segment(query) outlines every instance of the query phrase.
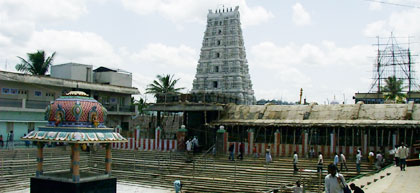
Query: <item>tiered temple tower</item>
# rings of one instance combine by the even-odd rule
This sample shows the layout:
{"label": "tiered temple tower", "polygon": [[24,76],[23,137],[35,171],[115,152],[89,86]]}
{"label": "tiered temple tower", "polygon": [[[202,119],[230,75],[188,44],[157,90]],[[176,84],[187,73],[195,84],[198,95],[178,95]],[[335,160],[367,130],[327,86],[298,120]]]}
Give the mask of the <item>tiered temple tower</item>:
{"label": "tiered temple tower", "polygon": [[234,9],[230,8],[213,11],[209,10],[207,17],[207,25],[203,40],[200,57],[195,78],[193,85],[192,93],[216,93],[231,94],[239,98],[240,104],[255,104],[255,99],[249,72],[242,33],[240,19],[239,6]]}

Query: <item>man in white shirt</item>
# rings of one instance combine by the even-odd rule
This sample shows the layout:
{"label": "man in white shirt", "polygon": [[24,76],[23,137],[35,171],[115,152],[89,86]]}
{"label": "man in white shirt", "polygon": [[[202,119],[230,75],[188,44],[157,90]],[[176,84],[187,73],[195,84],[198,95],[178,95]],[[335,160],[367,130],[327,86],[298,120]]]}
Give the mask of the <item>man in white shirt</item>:
{"label": "man in white shirt", "polygon": [[345,155],[341,152],[340,153],[340,163],[341,161],[340,168],[341,172],[343,169],[343,164],[344,166],[347,172],[348,170],[346,163],[346,159]]}
{"label": "man in white shirt", "polygon": [[298,155],[296,151],[295,151],[293,156],[293,160],[294,172],[296,173],[298,170],[297,166],[298,160]]}
{"label": "man in white shirt", "polygon": [[361,155],[359,151],[358,154],[356,156],[356,163],[357,173],[360,173],[360,169],[361,159]]}
{"label": "man in white shirt", "polygon": [[339,158],[337,153],[336,152],[334,158],[333,162],[334,164],[337,168],[338,171],[338,168]]}
{"label": "man in white shirt", "polygon": [[337,169],[336,165],[332,164],[331,163],[328,167],[328,171],[329,173],[325,178],[325,193],[344,193],[343,188],[347,185],[343,176],[342,175],[337,173]]}
{"label": "man in white shirt", "polygon": [[323,163],[323,156],[321,152],[319,152],[318,160],[317,171],[318,173],[322,173]]}
{"label": "man in white shirt", "polygon": [[400,162],[400,167],[401,171],[405,171],[406,163],[406,159],[408,156],[408,152],[409,152],[407,147],[406,147],[404,143],[403,142],[399,148],[398,147],[398,151]]}

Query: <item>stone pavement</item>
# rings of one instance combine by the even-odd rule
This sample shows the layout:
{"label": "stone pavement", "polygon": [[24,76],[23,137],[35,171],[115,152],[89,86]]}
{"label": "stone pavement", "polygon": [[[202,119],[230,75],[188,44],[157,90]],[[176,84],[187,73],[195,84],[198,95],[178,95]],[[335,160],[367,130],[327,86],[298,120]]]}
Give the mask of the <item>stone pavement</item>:
{"label": "stone pavement", "polygon": [[[420,192],[420,185],[419,181],[420,177],[420,166],[406,167],[406,171],[400,171],[400,167],[392,166],[376,174],[369,176],[353,181],[357,186],[361,187],[362,184],[366,186],[362,188],[365,193],[413,193]],[[370,182],[370,185],[366,185]],[[388,175],[386,174],[391,173]]]}

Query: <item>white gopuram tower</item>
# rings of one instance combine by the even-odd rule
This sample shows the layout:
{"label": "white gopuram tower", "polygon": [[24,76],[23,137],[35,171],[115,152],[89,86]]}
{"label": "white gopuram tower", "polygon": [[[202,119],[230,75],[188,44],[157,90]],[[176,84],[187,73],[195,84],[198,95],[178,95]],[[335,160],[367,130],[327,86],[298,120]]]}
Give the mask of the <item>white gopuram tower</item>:
{"label": "white gopuram tower", "polygon": [[200,57],[198,63],[196,75],[193,84],[192,93],[215,93],[230,94],[238,98],[240,104],[255,104],[255,98],[249,73],[241,27],[239,8],[238,6],[233,10],[232,8],[217,10],[214,12],[210,9],[207,18],[207,25],[203,40]]}

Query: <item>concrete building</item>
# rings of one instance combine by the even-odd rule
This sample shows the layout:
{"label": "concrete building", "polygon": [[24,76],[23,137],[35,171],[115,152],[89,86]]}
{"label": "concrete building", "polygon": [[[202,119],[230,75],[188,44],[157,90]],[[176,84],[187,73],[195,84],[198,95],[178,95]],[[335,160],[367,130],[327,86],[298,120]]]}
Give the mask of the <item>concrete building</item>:
{"label": "concrete building", "polygon": [[100,67],[94,70],[94,82],[104,84],[114,85],[118,86],[131,87],[132,85],[132,74],[126,71],[124,71],[120,69],[113,69],[104,67]]}
{"label": "concrete building", "polygon": [[[68,65],[68,64],[52,66],[51,76],[38,76],[2,71],[0,71],[0,135],[2,135],[5,141],[8,131],[13,130],[15,134],[16,141],[25,134],[39,126],[45,125],[44,114],[46,106],[52,101],[64,94],[73,90],[79,90],[85,92],[100,102],[108,111],[108,116],[106,124],[109,127],[115,127],[119,124],[124,130],[128,131],[132,116],[136,114],[134,107],[131,103],[131,96],[139,93],[137,88],[107,84],[94,83],[86,80],[91,80],[92,66],[77,64]],[[86,73],[76,73],[79,68]],[[65,69],[69,72],[63,72],[57,69]],[[88,79],[81,80],[82,76]]]}
{"label": "concrete building", "polygon": [[92,72],[93,67],[92,65],[88,65],[75,63],[67,63],[63,64],[55,65],[51,66],[51,77],[65,79],[76,80],[88,82],[93,82],[92,75],[93,77],[93,70]]}
{"label": "concrete building", "polygon": [[239,98],[241,104],[255,104],[255,98],[250,77],[242,33],[240,23],[239,7],[237,6],[234,10],[231,8],[213,11],[209,10],[207,17],[207,25],[203,40],[200,57],[198,63],[196,75],[193,84],[192,93],[217,93],[230,94]]}

